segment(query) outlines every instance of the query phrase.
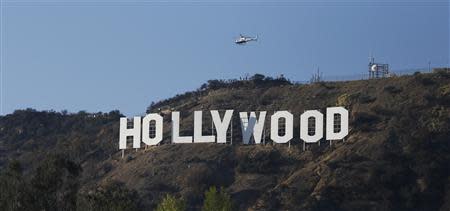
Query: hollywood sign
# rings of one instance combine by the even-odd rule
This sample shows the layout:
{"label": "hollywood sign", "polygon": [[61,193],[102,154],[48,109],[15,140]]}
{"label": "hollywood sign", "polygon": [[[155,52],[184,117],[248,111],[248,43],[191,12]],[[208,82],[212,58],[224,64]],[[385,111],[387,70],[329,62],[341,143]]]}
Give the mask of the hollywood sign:
{"label": "hollywood sign", "polygon": [[[227,134],[234,110],[226,110],[222,119],[218,110],[211,110],[210,112],[216,133],[215,135],[202,135],[202,111],[194,111],[194,127],[193,136],[180,136],[180,112],[176,111],[171,112],[172,130],[171,143],[226,143]],[[126,149],[127,145],[127,137],[133,137],[133,148],[141,148],[141,141],[147,145],[158,145],[163,139],[163,117],[155,112],[142,117],[133,117],[133,127],[129,129],[128,120],[126,117],[120,118],[120,128],[119,149]],[[293,114],[287,111],[276,111],[270,118],[270,138],[273,142],[282,144],[287,143],[293,138],[294,128],[294,118]],[[344,107],[331,107],[326,109],[326,115],[325,128],[327,140],[342,140],[348,133],[348,121],[349,117],[348,112]],[[315,143],[323,138],[324,122],[323,114],[319,111],[315,110],[309,110],[300,115],[300,138],[307,143]],[[255,144],[260,144],[264,127],[267,111],[260,111],[258,118],[255,112],[250,112],[250,116],[247,112],[239,112],[242,134],[242,138],[243,144],[250,144],[250,140],[253,135]],[[285,132],[282,136],[278,133],[280,119],[284,119],[285,123],[284,128]],[[308,121],[312,118],[314,121],[313,127],[314,133],[310,134],[308,130]],[[151,121],[153,124],[154,134],[150,135],[150,127]],[[336,132],[335,125],[339,125],[340,129]]]}

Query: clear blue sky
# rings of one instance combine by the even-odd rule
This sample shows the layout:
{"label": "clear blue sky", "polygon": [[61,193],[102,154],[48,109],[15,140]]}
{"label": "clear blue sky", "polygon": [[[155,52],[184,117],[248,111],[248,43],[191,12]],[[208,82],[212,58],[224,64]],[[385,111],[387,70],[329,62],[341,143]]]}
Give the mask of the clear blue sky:
{"label": "clear blue sky", "polygon": [[[3,114],[29,107],[41,110],[67,110],[74,112],[85,110],[92,112],[118,109],[126,115],[142,114],[148,104],[196,88],[209,79],[221,79],[238,78],[246,74],[260,73],[272,76],[283,74],[293,80],[303,81],[309,79],[313,71],[319,66],[324,75],[343,75],[363,73],[367,68],[368,57],[371,51],[378,61],[389,63],[394,70],[427,67],[429,61],[435,66],[449,66],[449,1],[363,1],[297,1],[278,3],[274,1],[217,1],[180,1],[173,3],[142,1],[131,3],[124,1],[40,1],[2,1],[2,95],[1,102]],[[259,42],[245,46],[237,46],[232,42],[240,33],[260,36]]]}

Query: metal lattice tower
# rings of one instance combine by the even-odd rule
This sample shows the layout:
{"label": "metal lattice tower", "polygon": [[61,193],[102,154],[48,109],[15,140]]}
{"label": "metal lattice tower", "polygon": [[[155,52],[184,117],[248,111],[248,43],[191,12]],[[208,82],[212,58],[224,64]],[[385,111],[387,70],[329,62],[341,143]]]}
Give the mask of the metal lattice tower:
{"label": "metal lattice tower", "polygon": [[389,64],[376,63],[373,57],[370,57],[370,60],[368,65],[369,79],[374,79],[381,78],[390,77]]}

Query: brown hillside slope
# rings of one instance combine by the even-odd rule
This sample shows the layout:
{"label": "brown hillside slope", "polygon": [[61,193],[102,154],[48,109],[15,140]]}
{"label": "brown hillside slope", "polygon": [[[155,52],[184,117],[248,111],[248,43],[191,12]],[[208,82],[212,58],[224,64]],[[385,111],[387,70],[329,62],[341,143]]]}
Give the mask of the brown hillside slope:
{"label": "brown hillside slope", "polygon": [[[153,209],[167,192],[186,199],[189,209],[200,210],[204,191],[211,186],[222,186],[231,194],[234,204],[240,210],[450,210],[450,74],[446,72],[383,79],[306,85],[240,86],[236,87],[207,89],[187,95],[182,95],[156,104],[150,109],[169,108],[181,112],[182,135],[192,135],[193,110],[235,109],[233,124],[234,131],[233,145],[209,144],[165,144],[145,150],[125,150],[125,160],[118,149],[118,120],[117,112],[94,117],[83,114],[61,116],[54,114],[24,111],[0,117],[0,165],[5,165],[10,159],[16,159],[32,170],[50,153],[62,154],[82,166],[79,194],[86,194],[113,181],[119,181],[138,193],[139,208],[143,210]],[[290,148],[286,145],[275,145],[268,141],[266,145],[241,145],[240,128],[237,111],[268,111],[268,115],[277,110],[289,110],[295,115],[294,139]],[[327,106],[345,106],[350,112],[350,132],[345,141],[328,142],[323,140],[320,144],[307,144],[305,152],[299,137],[299,116],[304,110],[317,109],[324,110]],[[164,127],[166,142],[170,139],[170,115],[166,115]],[[210,134],[209,114],[204,113],[204,134]],[[269,126],[268,116],[265,127]]]}
{"label": "brown hillside slope", "polygon": [[[103,176],[103,180],[118,180],[137,190],[145,200],[146,206],[154,207],[164,192],[175,193],[189,201],[191,207],[199,207],[205,188],[213,185],[226,187],[240,209],[267,210],[323,210],[337,209],[348,210],[371,210],[448,209],[449,191],[449,163],[450,80],[448,74],[429,74],[378,80],[335,83],[322,83],[310,85],[287,85],[267,88],[221,89],[215,90],[170,104],[172,108],[185,114],[181,125],[193,125],[193,110],[204,110],[233,108],[237,111],[254,111],[265,110],[271,112],[278,110],[290,110],[297,118],[304,110],[317,109],[338,105],[347,107],[350,111],[351,133],[345,142],[340,141],[331,144],[323,140],[321,146],[308,144],[305,152],[296,132],[291,149],[286,145],[262,145],[241,146],[237,112],[234,116],[235,146],[212,144],[165,145],[135,152],[131,149],[126,152],[130,159],[107,161],[114,169]],[[192,128],[186,127],[183,132],[191,135]],[[299,131],[297,120],[294,131]],[[166,136],[170,133],[166,124]],[[206,122],[204,128],[211,124]]]}

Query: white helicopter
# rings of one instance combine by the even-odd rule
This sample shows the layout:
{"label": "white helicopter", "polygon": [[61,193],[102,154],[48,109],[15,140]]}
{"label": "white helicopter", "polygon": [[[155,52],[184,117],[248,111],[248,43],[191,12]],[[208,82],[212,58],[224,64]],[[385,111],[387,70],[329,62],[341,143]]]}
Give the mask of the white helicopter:
{"label": "white helicopter", "polygon": [[240,34],[239,38],[235,40],[235,43],[239,45],[243,45],[251,41],[256,41],[258,40],[258,36],[254,37],[250,37],[244,36],[241,34]]}

